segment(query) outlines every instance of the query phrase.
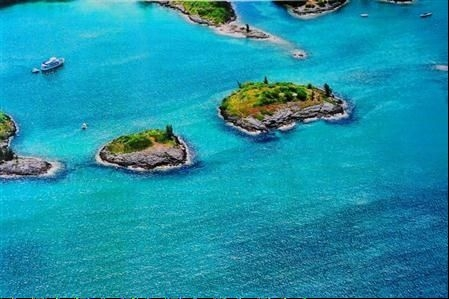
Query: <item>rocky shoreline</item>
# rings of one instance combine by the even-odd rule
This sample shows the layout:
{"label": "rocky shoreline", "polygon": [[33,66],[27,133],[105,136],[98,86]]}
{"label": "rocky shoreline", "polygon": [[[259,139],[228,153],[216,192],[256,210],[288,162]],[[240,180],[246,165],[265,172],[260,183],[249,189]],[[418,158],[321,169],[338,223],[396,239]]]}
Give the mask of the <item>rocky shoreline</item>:
{"label": "rocky shoreline", "polygon": [[186,16],[188,20],[194,23],[207,26],[213,29],[218,33],[230,36],[241,38],[247,38],[261,40],[270,40],[274,41],[281,40],[261,30],[239,22],[236,15],[231,3],[229,3],[232,12],[231,16],[225,23],[221,24],[216,24],[210,21],[199,16],[190,14],[183,6],[178,3],[174,3],[173,1],[149,0],[144,0],[144,2],[157,4],[168,8],[173,9],[181,13]]}
{"label": "rocky shoreline", "polygon": [[299,122],[309,122],[321,119],[334,119],[332,120],[342,119],[348,117],[347,104],[345,101],[338,99],[339,103],[337,104],[333,104],[328,102],[321,104],[308,107],[302,109],[295,105],[289,105],[277,111],[272,115],[267,115],[261,120],[255,118],[250,116],[243,118],[238,117],[227,114],[224,110],[220,108],[220,116],[229,124],[243,132],[252,135],[257,135],[271,132],[271,131],[276,130],[285,131],[291,129]]}
{"label": "rocky shoreline", "polygon": [[10,129],[8,133],[0,138],[0,150],[2,154],[0,158],[0,178],[40,177],[53,176],[60,167],[59,163],[46,161],[42,159],[34,157],[25,157],[16,155],[11,149],[10,146],[12,140],[17,134],[18,130],[18,126],[10,116],[5,115],[10,125]]}
{"label": "rocky shoreline", "polygon": [[96,161],[100,164],[104,166],[123,168],[134,171],[143,172],[163,170],[169,170],[179,168],[191,164],[191,156],[189,148],[181,138],[175,136],[176,145],[172,147],[168,147],[154,146],[144,150],[130,153],[112,153],[108,148],[108,144],[102,147],[98,152],[96,156]]}
{"label": "rocky shoreline", "polygon": [[239,84],[239,88],[223,99],[222,103],[219,108],[219,116],[228,124],[248,134],[257,135],[277,130],[285,131],[291,129],[299,122],[309,122],[321,119],[336,120],[349,117],[349,108],[347,103],[342,99],[336,97],[328,84],[324,84],[323,88],[314,87],[312,84],[302,85],[289,82],[281,82],[269,83],[266,76],[263,82],[250,82]]}
{"label": "rocky shoreline", "polygon": [[303,19],[306,19],[322,15],[333,12],[339,9],[345,5],[350,1],[348,0],[341,0],[327,1],[322,4],[322,7],[313,1],[309,0],[310,1],[299,1],[295,2],[289,1],[274,1],[277,3],[287,8],[289,13],[296,17]]}

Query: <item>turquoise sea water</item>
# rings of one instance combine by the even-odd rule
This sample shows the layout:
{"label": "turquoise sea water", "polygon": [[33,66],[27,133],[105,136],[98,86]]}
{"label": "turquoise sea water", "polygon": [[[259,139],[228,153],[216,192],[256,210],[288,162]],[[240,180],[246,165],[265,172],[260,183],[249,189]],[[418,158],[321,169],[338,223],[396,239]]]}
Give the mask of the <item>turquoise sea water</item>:
{"label": "turquoise sea water", "polygon": [[[284,48],[273,44],[222,37],[203,27],[187,23],[177,13],[155,6],[143,6],[132,2],[82,1],[55,4],[37,3],[11,6],[0,11],[0,109],[11,114],[20,125],[20,136],[13,141],[18,153],[58,160],[66,164],[62,173],[51,179],[0,181],[0,295],[5,296],[406,296],[447,296],[448,208],[448,73],[432,69],[434,64],[448,64],[447,0],[419,0],[414,6],[398,6],[355,0],[334,14],[305,22],[291,17],[283,9],[265,2],[235,4],[243,20],[277,35],[306,50],[311,55],[305,62],[292,59]],[[355,106],[351,119],[337,123],[317,122],[298,126],[292,131],[263,138],[247,137],[224,125],[215,110],[223,96],[236,87],[236,81],[261,80],[266,74],[271,81],[284,80],[321,85],[326,82]],[[119,135],[169,123],[185,138],[195,151],[195,164],[191,168],[159,174],[142,175],[98,166],[94,160],[95,151],[104,143]],[[30,69],[52,54],[66,58],[65,67],[52,75],[31,75]],[[432,18],[422,20],[417,16],[424,11],[434,11]],[[79,129],[83,122],[90,123],[87,132]],[[358,16],[365,11],[371,15],[365,20]]]}

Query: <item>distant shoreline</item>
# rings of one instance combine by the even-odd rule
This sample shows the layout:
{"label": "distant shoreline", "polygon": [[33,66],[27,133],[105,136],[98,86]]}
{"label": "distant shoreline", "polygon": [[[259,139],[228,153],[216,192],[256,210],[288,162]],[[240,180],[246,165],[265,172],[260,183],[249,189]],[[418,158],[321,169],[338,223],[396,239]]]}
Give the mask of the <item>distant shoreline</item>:
{"label": "distant shoreline", "polygon": [[[243,39],[244,38],[259,41],[266,41],[281,45],[283,45],[289,52],[292,57],[296,59],[303,59],[307,58],[307,54],[304,50],[295,48],[295,46],[289,42],[279,37],[278,37],[239,21],[237,16],[233,7],[233,3],[229,2],[230,6],[233,10],[231,18],[222,24],[214,24],[210,21],[195,15],[192,15],[181,6],[174,4],[169,1],[153,0],[142,0],[143,3],[156,4],[179,12],[189,23],[206,26],[218,34],[235,38]],[[247,30],[247,25],[249,26],[249,33]]]}

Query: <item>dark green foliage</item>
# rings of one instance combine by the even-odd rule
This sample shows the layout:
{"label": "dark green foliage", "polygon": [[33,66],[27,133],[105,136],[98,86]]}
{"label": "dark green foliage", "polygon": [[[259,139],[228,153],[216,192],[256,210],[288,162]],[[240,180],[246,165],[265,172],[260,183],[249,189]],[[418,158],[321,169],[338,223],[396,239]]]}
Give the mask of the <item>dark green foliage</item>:
{"label": "dark green foliage", "polygon": [[320,0],[319,0],[317,4],[319,5],[317,6],[324,7],[326,5],[326,1]]}
{"label": "dark green foliage", "polygon": [[313,87],[311,83],[310,82],[307,86],[308,89],[312,89]]}
{"label": "dark green foliage", "polygon": [[269,82],[267,76],[265,76],[264,79],[264,84],[269,84]]}
{"label": "dark green foliage", "polygon": [[13,151],[9,148],[1,148],[0,151],[0,161],[10,161],[14,159],[15,155]]}
{"label": "dark green foliage", "polygon": [[212,22],[216,25],[224,24],[230,21],[235,17],[235,13],[230,3],[226,1],[173,1],[176,3],[182,4],[185,10],[191,14],[200,16],[202,18]]}
{"label": "dark green foliage", "polygon": [[298,89],[296,93],[297,93],[297,98],[302,101],[308,100],[307,99],[307,94],[305,90],[303,89]]}
{"label": "dark green foliage", "polygon": [[329,97],[332,95],[332,90],[328,84],[326,82],[323,87],[324,87],[324,91],[326,96]]}
{"label": "dark green foliage", "polygon": [[246,24],[246,32],[249,33],[250,32],[250,28],[249,24]]}
{"label": "dark green foliage", "polygon": [[145,149],[152,145],[152,141],[146,138],[132,138],[128,140],[127,145],[128,145],[130,149],[136,150],[136,151]]}
{"label": "dark green foliage", "polygon": [[242,84],[238,81],[237,80],[238,87],[241,88],[242,88]]}
{"label": "dark green foliage", "polygon": [[261,92],[255,105],[257,107],[278,103],[285,103],[299,100],[303,101],[307,100],[307,94],[306,89],[302,86],[298,86],[291,83],[280,83],[272,84],[264,83],[264,85],[268,85],[269,89]]}
{"label": "dark green foliage", "polygon": [[167,125],[166,128],[165,133],[165,137],[168,139],[172,139],[174,136],[173,129],[172,125]]}

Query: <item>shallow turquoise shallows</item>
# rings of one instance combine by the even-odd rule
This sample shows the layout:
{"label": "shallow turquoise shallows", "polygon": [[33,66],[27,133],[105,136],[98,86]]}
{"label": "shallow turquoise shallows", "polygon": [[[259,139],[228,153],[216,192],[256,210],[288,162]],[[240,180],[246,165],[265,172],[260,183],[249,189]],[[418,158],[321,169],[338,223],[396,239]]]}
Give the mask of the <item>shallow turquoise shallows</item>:
{"label": "shallow turquoise shallows", "polygon": [[[205,27],[190,24],[175,12],[156,6],[147,6],[128,1],[76,1],[65,3],[32,3],[0,9],[0,109],[12,115],[20,125],[20,135],[12,143],[17,152],[64,162],[64,170],[54,179],[0,180],[0,296],[334,296],[448,296],[448,232],[448,74],[433,67],[448,62],[447,0],[420,0],[414,5],[400,6],[354,0],[338,12],[308,21],[299,20],[269,2],[235,4],[242,20],[279,36],[310,53],[306,61],[293,59],[285,46],[220,36]],[[248,137],[223,124],[216,111],[222,97],[237,87],[237,81],[263,80],[265,75],[272,81],[290,81],[320,85],[327,83],[354,106],[351,119],[335,123],[317,122],[297,126],[294,130],[261,138]],[[94,157],[100,146],[118,135],[170,124],[195,150],[195,164],[189,168],[158,174],[137,174],[96,165]],[[55,73],[34,75],[29,71],[51,56],[65,57],[66,65]],[[419,19],[420,12],[433,11],[432,18]],[[90,125],[87,131],[79,129],[84,121]],[[369,18],[361,18],[360,13],[369,13]]]}

